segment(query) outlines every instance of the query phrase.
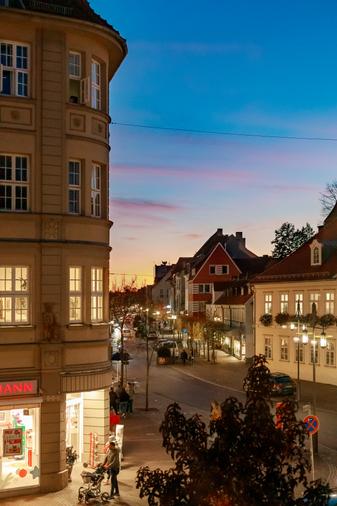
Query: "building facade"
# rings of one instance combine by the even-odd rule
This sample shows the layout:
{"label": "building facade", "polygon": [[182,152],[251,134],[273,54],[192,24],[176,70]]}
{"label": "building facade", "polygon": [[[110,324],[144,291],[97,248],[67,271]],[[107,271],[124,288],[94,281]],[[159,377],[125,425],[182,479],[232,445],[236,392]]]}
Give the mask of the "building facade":
{"label": "building facade", "polygon": [[66,1],[0,0],[0,59],[0,380],[0,436],[2,453],[0,457],[0,496],[61,489],[67,484],[66,445],[73,445],[82,459],[96,460],[109,431],[108,387],[111,383],[108,300],[109,231],[111,226],[108,215],[109,117],[109,82],[127,53],[125,41],[110,25],[93,12],[86,0]]}
{"label": "building facade", "polygon": [[[301,380],[313,380],[314,370],[316,382],[337,385],[336,360],[337,328],[334,320],[336,316],[337,284],[337,208],[335,207],[319,229],[315,236],[293,253],[253,279],[255,299],[256,352],[265,355],[272,371],[280,371],[296,378],[299,370]],[[312,326],[313,314],[316,325]],[[303,333],[307,336],[303,343]]]}

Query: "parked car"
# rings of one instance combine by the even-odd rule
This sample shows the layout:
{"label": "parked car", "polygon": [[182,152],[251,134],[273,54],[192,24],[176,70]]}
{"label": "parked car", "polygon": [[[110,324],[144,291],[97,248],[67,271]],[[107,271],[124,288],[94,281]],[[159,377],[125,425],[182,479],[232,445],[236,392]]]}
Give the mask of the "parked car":
{"label": "parked car", "polygon": [[147,337],[150,340],[156,340],[158,337],[158,333],[155,331],[152,330],[148,332]]}
{"label": "parked car", "polygon": [[272,395],[277,396],[294,396],[296,392],[296,385],[292,378],[288,375],[284,373],[280,372],[271,373],[272,391]]}

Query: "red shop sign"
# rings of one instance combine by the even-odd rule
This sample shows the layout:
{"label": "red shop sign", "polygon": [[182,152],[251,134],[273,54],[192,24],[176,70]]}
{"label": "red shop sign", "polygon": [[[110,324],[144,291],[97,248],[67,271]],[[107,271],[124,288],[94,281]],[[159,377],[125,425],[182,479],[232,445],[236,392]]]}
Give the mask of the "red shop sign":
{"label": "red shop sign", "polygon": [[0,382],[0,397],[20,396],[25,395],[32,395],[37,394],[37,380],[20,380],[16,381]]}

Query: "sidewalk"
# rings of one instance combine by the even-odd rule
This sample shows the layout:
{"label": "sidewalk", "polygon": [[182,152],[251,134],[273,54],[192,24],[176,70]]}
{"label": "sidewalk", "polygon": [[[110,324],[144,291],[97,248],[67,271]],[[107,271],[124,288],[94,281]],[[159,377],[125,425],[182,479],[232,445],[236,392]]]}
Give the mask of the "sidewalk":
{"label": "sidewalk", "polygon": [[[145,403],[143,388],[135,397],[135,409],[133,414],[128,416],[125,420],[124,444],[123,448],[124,458],[121,471],[118,477],[121,497],[113,500],[108,504],[124,506],[147,506],[147,501],[139,499],[139,493],[135,486],[136,473],[140,466],[147,465],[151,468],[164,468],[170,466],[172,462],[165,452],[161,445],[162,441],[159,431],[159,426],[163,418],[163,412],[168,402],[164,399],[158,399],[155,409],[153,408],[146,412],[143,408]],[[168,367],[173,367],[182,373],[210,383],[220,385],[230,391],[230,395],[237,396],[243,396],[242,382],[248,370],[248,366],[232,357],[218,352],[217,361],[214,365],[203,358],[196,358],[194,365],[184,365],[180,363]],[[58,492],[43,495],[25,496],[0,501],[0,505],[9,506],[73,506],[77,504],[77,491],[82,482],[80,475],[82,469],[82,464],[76,464],[72,476],[73,480],[66,489]],[[337,453],[325,447],[320,449],[320,454],[316,458],[316,476],[329,481],[331,486],[337,486]],[[317,405],[332,410],[337,413],[336,403],[337,395],[337,387],[317,384]],[[303,400],[311,399],[312,384],[308,382],[302,382]],[[109,486],[103,485],[101,490],[109,492]],[[102,503],[91,501],[92,505]]]}

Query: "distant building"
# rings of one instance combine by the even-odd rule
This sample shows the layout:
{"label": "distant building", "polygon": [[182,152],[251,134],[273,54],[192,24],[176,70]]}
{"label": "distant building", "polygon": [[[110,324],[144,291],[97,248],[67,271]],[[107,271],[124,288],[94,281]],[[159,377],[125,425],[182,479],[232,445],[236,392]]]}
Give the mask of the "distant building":
{"label": "distant building", "polygon": [[[307,327],[309,340],[308,344],[304,344],[302,339],[303,331],[301,318],[313,312],[319,317],[326,315],[336,317],[337,281],[337,204],[318,230],[317,234],[292,254],[277,263],[257,276],[253,281],[256,300],[256,352],[265,355],[272,370],[285,372],[293,377],[297,377],[297,367],[300,366],[300,378],[304,380],[313,380],[313,363],[315,363],[316,378],[318,382],[337,385],[336,365],[337,328],[333,322],[325,328],[319,323],[315,330],[309,326]],[[282,322],[284,316],[290,315],[290,320]],[[291,330],[290,321],[295,322],[295,328]],[[272,318],[271,324],[265,316]],[[297,327],[297,313],[300,319]],[[300,336],[300,341],[293,340]],[[326,321],[332,318],[325,317]]]}
{"label": "distant building", "polygon": [[112,376],[109,336],[108,280],[109,272],[109,234],[111,225],[108,214],[109,200],[109,83],[127,53],[126,43],[116,30],[93,11],[86,0],[0,0],[0,7],[0,295],[0,406],[1,474],[0,503],[4,496],[61,490],[67,485],[66,446],[74,446],[80,461],[96,462],[102,458],[103,448],[109,433],[109,388]]}
{"label": "distant building", "polygon": [[172,301],[171,297],[172,293],[172,287],[171,282],[172,270],[175,268],[171,264],[170,268],[163,277],[161,277],[157,283],[153,285],[152,290],[152,302],[154,305],[163,307],[172,305]]}
{"label": "distant building", "polygon": [[155,285],[170,271],[172,266],[165,261],[163,261],[162,264],[154,266],[154,285]]}

